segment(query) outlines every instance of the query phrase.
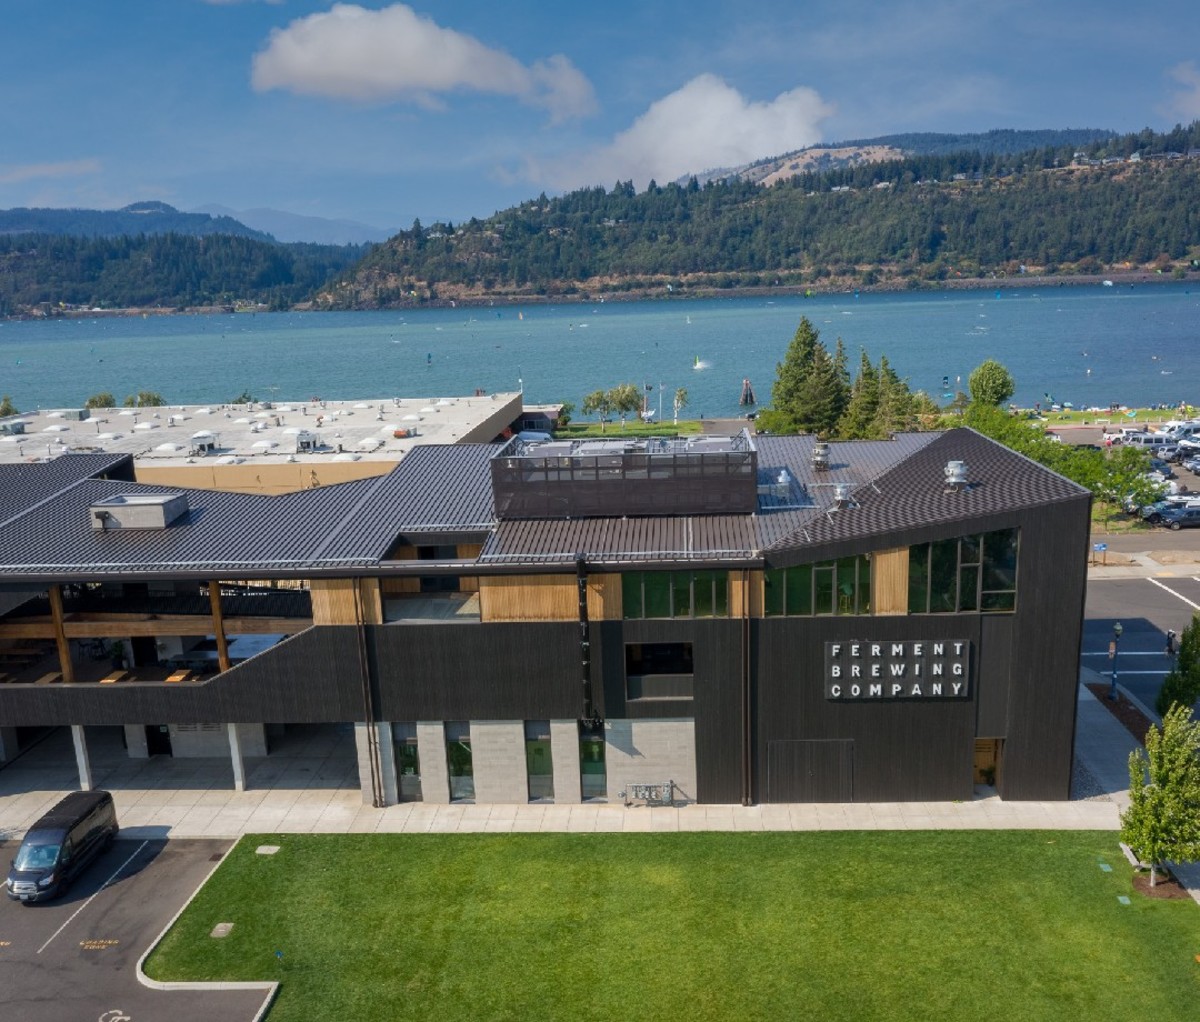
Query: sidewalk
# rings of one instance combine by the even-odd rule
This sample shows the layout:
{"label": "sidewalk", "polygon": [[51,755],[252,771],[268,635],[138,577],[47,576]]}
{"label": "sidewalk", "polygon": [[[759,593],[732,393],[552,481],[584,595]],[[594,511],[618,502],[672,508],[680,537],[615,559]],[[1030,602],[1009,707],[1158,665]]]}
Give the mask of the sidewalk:
{"label": "sidewalk", "polygon": [[[1138,743],[1081,684],[1079,691],[1074,798],[1061,802],[1002,801],[990,788],[978,787],[974,799],[959,802],[733,805],[688,805],[677,807],[627,807],[617,804],[494,804],[482,805],[409,803],[380,809],[362,805],[352,747],[328,738],[300,745],[289,755],[260,760],[248,774],[249,791],[235,792],[228,760],[130,760],[119,747],[92,757],[96,785],[113,791],[124,836],[131,838],[234,838],[246,833],[407,833],[614,832],[1010,829],[1060,829],[1119,830],[1119,812],[1128,805],[1128,756]],[[75,784],[69,738],[60,732],[0,772],[0,839],[15,839]],[[1180,868],[1180,877],[1200,902],[1200,867]]]}

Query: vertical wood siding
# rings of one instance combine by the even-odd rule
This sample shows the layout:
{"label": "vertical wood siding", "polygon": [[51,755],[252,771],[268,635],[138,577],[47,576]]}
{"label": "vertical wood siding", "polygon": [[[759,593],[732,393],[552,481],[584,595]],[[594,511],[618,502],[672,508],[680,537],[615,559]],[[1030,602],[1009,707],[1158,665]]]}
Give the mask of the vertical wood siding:
{"label": "vertical wood siding", "polygon": [[575,576],[567,575],[543,575],[539,576],[504,576],[484,577],[480,579],[480,610],[483,622],[515,621],[577,621],[579,614],[579,600]]}
{"label": "vertical wood siding", "polygon": [[336,625],[356,623],[358,614],[355,596],[356,582],[352,579],[312,579],[311,584],[311,593],[314,625]]}
{"label": "vertical wood siding", "polygon": [[872,556],[872,612],[876,615],[899,615],[908,613],[909,553],[908,548],[875,552]]}

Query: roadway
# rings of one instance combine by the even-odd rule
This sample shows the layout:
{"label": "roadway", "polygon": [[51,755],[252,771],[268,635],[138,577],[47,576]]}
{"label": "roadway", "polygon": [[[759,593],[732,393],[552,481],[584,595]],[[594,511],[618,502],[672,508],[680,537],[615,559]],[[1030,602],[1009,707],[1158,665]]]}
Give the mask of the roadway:
{"label": "roadway", "polygon": [[[186,902],[232,844],[226,840],[121,840],[87,868],[63,897],[45,903],[21,904],[0,896],[0,1017],[23,1022],[202,1022],[254,1020],[265,998],[264,991],[155,991],[141,985],[136,978],[136,961]],[[19,845],[7,841],[0,850],[0,862],[9,863]]]}
{"label": "roadway", "polygon": [[[1120,578],[1089,578],[1080,662],[1109,679],[1113,664],[1109,656],[1109,645],[1113,638],[1113,624],[1119,621],[1124,628],[1117,651],[1116,665],[1119,683],[1152,710],[1163,679],[1172,665],[1165,651],[1166,631],[1172,628],[1178,635],[1191,622],[1193,613],[1200,610],[1200,564],[1195,576]],[[1141,548],[1146,548],[1146,537],[1141,535]],[[1188,534],[1189,541],[1199,529]]]}

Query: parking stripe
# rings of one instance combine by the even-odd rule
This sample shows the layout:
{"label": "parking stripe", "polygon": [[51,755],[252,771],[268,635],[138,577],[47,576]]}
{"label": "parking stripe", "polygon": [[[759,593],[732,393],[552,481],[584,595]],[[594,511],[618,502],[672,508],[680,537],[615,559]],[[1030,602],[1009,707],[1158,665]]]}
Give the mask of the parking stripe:
{"label": "parking stripe", "polygon": [[47,940],[38,950],[35,954],[40,954],[91,902],[98,894],[110,885],[125,868],[147,845],[149,841],[143,841],[138,847],[104,883],[101,887],[78,908]]}
{"label": "parking stripe", "polygon": [[1161,588],[1196,610],[1200,612],[1200,605],[1190,600],[1161,582],[1154,578],[1149,578],[1146,580]]}

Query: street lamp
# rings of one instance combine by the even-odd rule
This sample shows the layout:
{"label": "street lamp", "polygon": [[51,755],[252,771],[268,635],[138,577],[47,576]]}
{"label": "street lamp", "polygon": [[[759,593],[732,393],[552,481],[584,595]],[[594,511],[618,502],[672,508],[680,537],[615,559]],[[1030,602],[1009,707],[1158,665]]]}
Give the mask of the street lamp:
{"label": "street lamp", "polygon": [[1123,633],[1123,627],[1119,621],[1113,624],[1113,639],[1110,644],[1109,655],[1112,665],[1109,697],[1111,701],[1117,701],[1118,697],[1117,686],[1118,675],[1117,658],[1120,638]]}

